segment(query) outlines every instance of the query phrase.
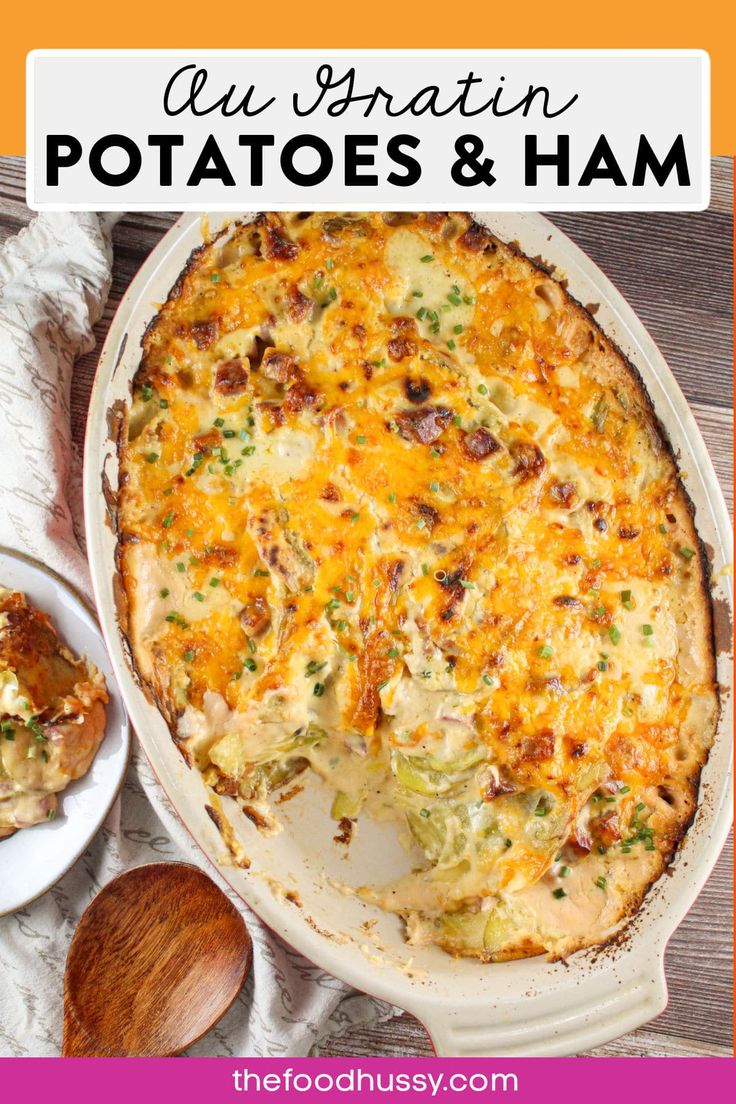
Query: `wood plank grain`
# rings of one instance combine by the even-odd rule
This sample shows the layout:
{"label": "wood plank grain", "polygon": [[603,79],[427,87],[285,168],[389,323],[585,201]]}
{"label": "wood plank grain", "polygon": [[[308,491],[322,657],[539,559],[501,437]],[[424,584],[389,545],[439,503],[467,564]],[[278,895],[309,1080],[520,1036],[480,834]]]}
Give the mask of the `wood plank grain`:
{"label": "wood plank grain", "polygon": [[733,203],[734,157],[718,157],[712,159],[711,188],[711,209],[721,212],[732,213]]}
{"label": "wood plank grain", "polygon": [[[574,213],[553,215],[554,221],[582,246],[622,291],[654,336],[689,399],[731,510],[733,469],[732,310],[733,166],[730,158],[713,160],[711,209],[695,214]],[[726,1054],[732,1043],[732,917],[733,853],[730,841],[705,888],[670,943],[665,961],[671,1000],[666,1011],[652,1023],[592,1053],[596,1054]],[[102,341],[122,295],[143,260],[176,218],[174,213],[138,213],[124,216],[115,228],[113,286],[103,317],[96,328],[97,349],[81,359],[75,371],[71,402],[74,439],[81,446],[89,394]],[[432,1053],[425,1031],[413,1018],[404,1015],[372,1028],[356,1028],[322,1046],[321,1053],[339,1055]],[[0,241],[19,230],[32,216],[24,202],[25,168],[22,158],[0,158]]]}

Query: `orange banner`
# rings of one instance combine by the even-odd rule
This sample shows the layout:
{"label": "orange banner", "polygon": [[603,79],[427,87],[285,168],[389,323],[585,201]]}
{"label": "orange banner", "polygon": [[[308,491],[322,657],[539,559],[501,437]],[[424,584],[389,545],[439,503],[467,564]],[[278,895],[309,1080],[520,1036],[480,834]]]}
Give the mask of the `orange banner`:
{"label": "orange banner", "polygon": [[[111,8],[86,0],[70,5],[40,0],[28,7],[6,4],[0,48],[0,86],[3,108],[0,118],[0,155],[25,153],[25,54],[33,48],[443,48],[447,49],[554,48],[699,48],[709,51],[712,64],[712,153],[731,154],[736,150],[736,65],[733,9],[721,3],[692,7],[676,0],[666,3],[619,0],[615,5],[569,0],[563,6],[534,2],[497,5],[484,0],[468,0],[460,6],[428,0],[421,4],[396,5],[395,0],[373,0],[368,4],[314,6],[287,0],[263,8],[222,0],[214,6],[183,0],[174,5],[131,0]],[[90,95],[104,95],[104,89],[90,89]]]}

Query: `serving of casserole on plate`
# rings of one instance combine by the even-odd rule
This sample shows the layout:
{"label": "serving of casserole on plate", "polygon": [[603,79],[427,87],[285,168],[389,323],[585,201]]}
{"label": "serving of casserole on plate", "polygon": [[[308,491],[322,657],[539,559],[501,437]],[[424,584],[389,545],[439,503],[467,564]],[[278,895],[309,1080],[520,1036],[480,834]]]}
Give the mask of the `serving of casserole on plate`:
{"label": "serving of casserole on plate", "polygon": [[21,830],[55,818],[58,804],[57,794],[87,772],[105,732],[105,704],[109,701],[103,677],[93,664],[74,655],[60,639],[49,616],[31,604],[24,593],[0,586],[0,791],[0,840]]}
{"label": "serving of casserole on plate", "polygon": [[20,553],[0,547],[0,695],[0,916],[20,909],[52,887],[80,857],[101,826],[122,784],[128,762],[129,736],[126,717],[100,630],[90,609],[69,584],[49,568]]}
{"label": "serving of casserole on plate", "polygon": [[[418,1011],[445,1051],[559,1053],[617,1033],[662,1006],[661,962],[648,991],[635,943],[659,951],[703,871],[703,862],[642,898],[674,856],[696,810],[699,777],[714,739],[719,712],[707,561],[692,516],[720,562],[722,522],[717,492],[683,485],[659,416],[677,446],[688,442],[661,396],[656,350],[621,324],[616,295],[597,272],[576,273],[579,256],[560,234],[543,247],[565,272],[531,261],[509,238],[539,253],[546,220],[500,215],[491,230],[465,215],[384,215],[266,215],[227,224],[183,263],[198,231],[192,223],[141,277],[110,336],[96,387],[86,461],[87,507],[98,603],[131,713],[146,718],[146,748],[173,802],[246,899],[301,951],[353,983]],[[707,768],[718,762],[720,786],[710,799],[711,840],[691,831],[684,846],[714,851],[723,832],[728,750],[718,742]],[[609,939],[633,913],[627,941],[597,965],[577,954],[566,969],[554,960]],[[582,297],[592,289],[612,313],[602,330],[566,289]],[[604,330],[633,356],[657,405],[655,413],[639,375]],[[109,529],[99,524],[102,454]],[[591,1012],[608,1006],[608,1022],[593,1026]],[[708,474],[702,444],[692,475]],[[153,289],[163,306],[151,322]],[[524,986],[526,1017],[515,1007]]]}

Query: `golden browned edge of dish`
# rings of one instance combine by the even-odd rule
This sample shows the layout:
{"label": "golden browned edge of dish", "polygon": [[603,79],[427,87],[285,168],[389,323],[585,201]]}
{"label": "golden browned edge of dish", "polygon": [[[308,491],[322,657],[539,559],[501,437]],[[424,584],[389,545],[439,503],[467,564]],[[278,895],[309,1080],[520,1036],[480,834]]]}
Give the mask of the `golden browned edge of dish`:
{"label": "golden browned edge of dish", "polygon": [[[674,448],[656,412],[640,371],[597,322],[592,312],[569,292],[566,278],[554,280],[564,291],[566,305],[590,327],[602,351],[616,363],[610,379],[622,379],[631,384],[659,448],[664,451],[676,482],[681,515],[677,517],[697,551],[697,576],[693,585],[704,630],[695,644],[699,667],[712,689],[714,705],[707,749],[701,763],[679,779],[688,791],[688,810],[671,832],[666,852],[659,852],[661,860],[654,875],[632,889],[612,932],[604,938],[584,937],[561,953],[548,953],[549,961],[561,960],[580,950],[591,948],[596,952],[619,945],[627,937],[627,923],[638,915],[652,886],[659,881],[681,847],[697,813],[700,777],[708,758],[721,713],[721,697],[718,683],[710,559],[695,524],[695,508],[682,480]],[[141,672],[130,637],[127,595],[122,579],[122,544],[118,521],[118,490],[113,489],[103,468],[102,485],[109,523],[116,538],[113,589],[116,617],[124,652],[132,673],[146,700],[158,710],[166,723],[174,743],[191,770],[191,759],[176,737],[176,716]],[[163,303],[147,325],[139,345],[145,351],[152,334],[182,292],[185,280],[204,262],[210,250],[236,226],[259,222],[266,213],[255,212],[252,218],[230,221],[193,249]],[[467,228],[478,228],[500,249],[522,260],[543,276],[554,279],[555,263],[541,257],[530,258],[516,241],[504,241],[466,212],[447,212],[453,217],[464,221]],[[217,803],[217,807],[204,806],[236,866],[247,871],[251,863]],[[127,442],[129,405],[119,399],[107,412],[108,440],[114,445],[118,465]],[[526,937],[516,946],[493,956],[473,956],[480,962],[506,961],[545,954],[545,948]],[[141,362],[128,383],[131,395],[142,366]],[[460,952],[443,948],[451,955],[459,956]],[[125,337],[117,361],[123,356]]]}

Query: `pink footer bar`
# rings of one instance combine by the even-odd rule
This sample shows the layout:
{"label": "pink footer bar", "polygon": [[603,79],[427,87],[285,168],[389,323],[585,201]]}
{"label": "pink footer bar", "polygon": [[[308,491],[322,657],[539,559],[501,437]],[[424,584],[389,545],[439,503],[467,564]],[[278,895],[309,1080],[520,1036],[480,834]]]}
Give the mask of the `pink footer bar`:
{"label": "pink footer bar", "polygon": [[696,1101],[718,1099],[736,1085],[736,1068],[733,1059],[706,1058],[436,1059],[423,1058],[287,1059],[230,1058],[173,1060],[167,1059],[53,1059],[0,1058],[1,1099],[53,1100],[55,1104],[98,1104],[130,1104],[138,1100],[172,1100],[181,1103],[211,1101],[221,1104],[241,1101],[342,1104],[364,1099],[372,1104],[381,1099],[430,1102],[439,1099],[448,1104],[455,1098],[485,1100],[510,1098],[531,1104],[588,1099],[600,1104],[621,1104],[621,1100]]}

